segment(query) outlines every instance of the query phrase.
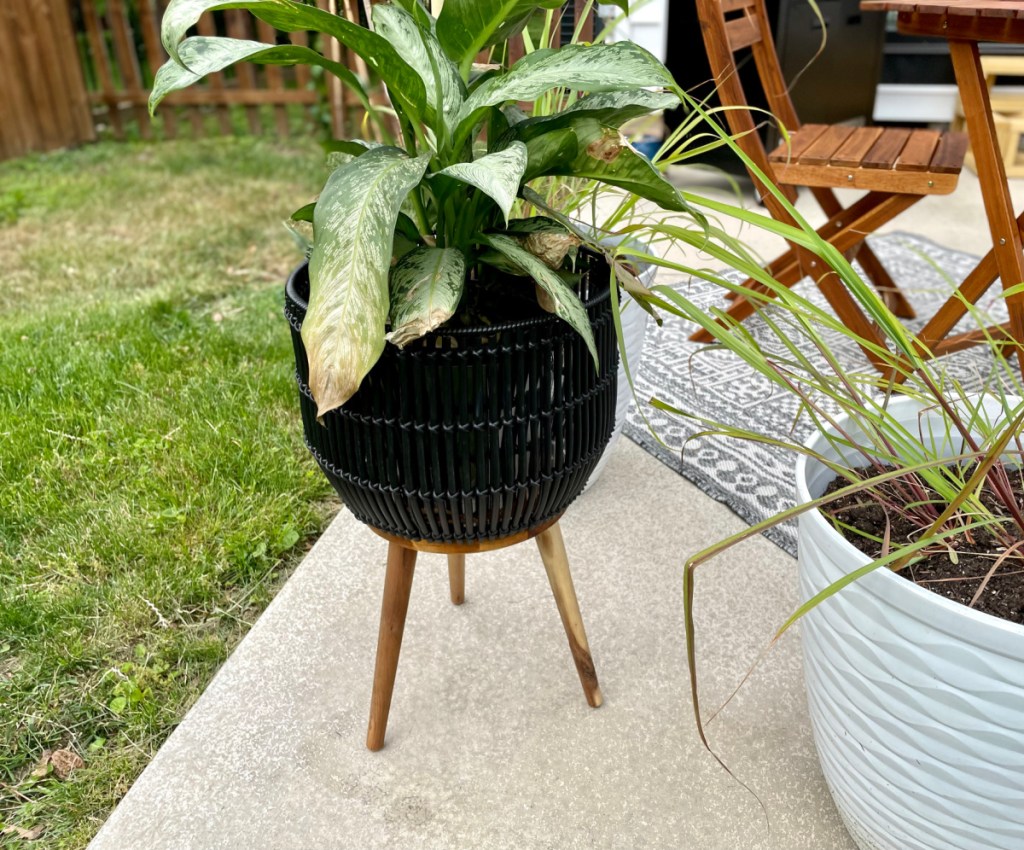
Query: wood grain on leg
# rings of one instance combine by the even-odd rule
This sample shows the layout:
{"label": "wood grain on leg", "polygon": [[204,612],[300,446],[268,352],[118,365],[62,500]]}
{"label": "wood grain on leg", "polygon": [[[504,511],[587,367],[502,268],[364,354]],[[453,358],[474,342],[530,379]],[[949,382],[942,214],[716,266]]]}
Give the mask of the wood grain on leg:
{"label": "wood grain on leg", "polygon": [[559,525],[555,523],[536,538],[546,570],[588,704],[593,707],[599,707],[603,701],[571,576],[566,552]]}
{"label": "wood grain on leg", "polygon": [[461,605],[465,599],[465,554],[460,553],[458,554],[448,554],[448,563],[451,602],[456,605]]}
{"label": "wood grain on leg", "polygon": [[395,543],[390,543],[381,613],[367,740],[367,748],[373,751],[380,750],[383,746],[413,578],[417,552]]}

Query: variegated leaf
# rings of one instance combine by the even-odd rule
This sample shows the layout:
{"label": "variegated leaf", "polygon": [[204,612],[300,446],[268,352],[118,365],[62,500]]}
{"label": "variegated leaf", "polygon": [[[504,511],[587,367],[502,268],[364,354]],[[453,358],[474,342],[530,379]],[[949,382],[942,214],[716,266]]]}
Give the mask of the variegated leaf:
{"label": "variegated leaf", "polygon": [[462,104],[465,98],[465,86],[455,66],[445,53],[433,33],[417,24],[412,15],[397,5],[389,4],[377,4],[372,7],[372,18],[376,32],[387,40],[414,70],[418,73],[424,84],[429,112],[437,116],[438,107],[451,132],[454,128]]}
{"label": "variegated leaf", "polygon": [[400,348],[440,326],[454,314],[465,288],[466,261],[462,252],[454,248],[438,248],[420,247],[401,258],[391,273],[390,298],[391,302],[390,315],[391,331],[386,338]]}
{"label": "variegated leaf", "polygon": [[[554,160],[543,173],[549,175],[569,176],[595,180],[621,188],[654,202],[665,210],[686,211],[690,209],[679,192],[650,161],[635,151],[617,129],[605,126],[593,118],[577,117],[571,123],[572,132],[576,135],[577,153],[573,160]],[[547,137],[543,135],[538,138],[542,141]]]}
{"label": "variegated leaf", "polygon": [[164,47],[172,59],[180,61],[178,46],[185,37],[188,30],[196,24],[201,16],[207,11],[227,9],[246,9],[255,13],[260,8],[290,5],[290,0],[171,0],[164,13],[161,23],[161,37]]}
{"label": "variegated leaf", "polygon": [[535,216],[530,218],[514,220],[508,223],[506,232],[516,236],[526,250],[543,261],[548,267],[554,270],[561,269],[567,256],[575,265],[576,256],[583,239],[568,230],[560,223],[552,219],[541,216]]}
{"label": "variegated leaf", "polygon": [[474,161],[454,164],[436,173],[436,177],[449,177],[473,186],[486,194],[496,202],[501,210],[506,222],[516,198],[527,164],[527,150],[525,145],[520,142],[515,142],[502,151],[485,155]]}
{"label": "variegated leaf", "polygon": [[188,29],[196,23],[204,12],[237,8],[248,10],[259,19],[284,32],[315,31],[332,36],[359,55],[387,86],[393,97],[403,105],[413,118],[418,119],[423,115],[426,107],[425,89],[419,76],[383,37],[342,17],[295,0],[171,0],[164,14],[162,25],[162,41],[169,55],[180,64],[179,47]]}
{"label": "variegated leaf", "polygon": [[441,44],[448,55],[460,68],[465,79],[474,58],[483,49],[508,38],[524,25],[537,8],[558,9],[566,0],[446,0],[437,20],[437,34]]}
{"label": "variegated leaf", "polygon": [[575,117],[583,116],[593,118],[608,126],[617,127],[633,119],[679,106],[680,102],[678,96],[671,92],[651,91],[644,89],[626,91],[598,92],[590,94],[574,102],[560,115],[544,118],[529,119],[535,124],[556,119],[562,116]]}
{"label": "variegated leaf", "polygon": [[526,141],[528,161],[524,182],[528,182],[537,177],[554,173],[560,167],[565,167],[572,163],[577,156],[579,147],[576,135],[570,127],[537,135]]}
{"label": "variegated leaf", "polygon": [[539,259],[524,248],[513,237],[501,234],[490,234],[485,237],[489,245],[522,269],[527,274],[542,288],[550,300],[549,304],[545,306],[573,327],[583,338],[594,360],[595,367],[599,366],[596,345],[591,324],[585,308],[577,293],[557,274]]}
{"label": "variegated leaf", "polygon": [[343,166],[331,175],[316,205],[314,217],[314,248],[309,264],[310,286],[309,308],[301,331],[310,364],[309,384],[320,415],[345,403],[354,393],[383,350],[389,304],[388,279],[396,224],[404,198],[423,178],[430,154],[413,159],[395,148],[378,147]]}
{"label": "variegated leaf", "polygon": [[487,107],[518,100],[533,101],[552,88],[563,87],[591,92],[620,91],[649,86],[673,85],[671,74],[651,53],[631,42],[620,42],[609,45],[570,44],[557,50],[538,50],[518,62],[507,74],[489,79],[468,97],[461,110],[456,140],[466,138]]}
{"label": "variegated leaf", "polygon": [[195,36],[187,39],[179,45],[180,64],[171,59],[157,71],[149,100],[150,114],[154,112],[158,104],[171,92],[185,88],[207,75],[221,70],[239,61],[248,61],[260,64],[288,65],[303,64],[319,66],[333,73],[358,93],[366,94],[355,75],[345,66],[330,60],[310,48],[293,45],[273,45],[252,41],[218,37]]}

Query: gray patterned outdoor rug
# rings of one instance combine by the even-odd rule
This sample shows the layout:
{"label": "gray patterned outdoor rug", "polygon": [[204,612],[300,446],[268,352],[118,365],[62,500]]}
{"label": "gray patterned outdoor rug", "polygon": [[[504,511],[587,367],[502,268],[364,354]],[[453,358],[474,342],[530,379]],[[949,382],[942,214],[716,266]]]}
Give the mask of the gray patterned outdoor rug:
{"label": "gray patterned outdoor rug", "polygon": [[[628,437],[752,524],[795,505],[794,474],[795,455],[780,448],[722,437],[703,437],[683,443],[701,428],[697,423],[664,413],[645,403],[654,396],[678,408],[718,421],[773,436],[788,435],[802,442],[813,429],[807,416],[797,418],[798,404],[794,395],[777,392],[768,381],[728,352],[708,349],[687,340],[695,326],[668,316],[660,329],[650,322],[642,362],[635,377],[637,399],[643,402],[648,420],[667,448],[655,440],[635,405],[631,406],[624,431]],[[905,234],[890,234],[869,239],[871,245],[921,317],[906,324],[916,331],[978,261],[976,257],[941,247],[921,237]],[[981,386],[993,363],[986,347],[977,347],[940,359],[941,367],[970,387]],[[724,291],[714,284],[698,279],[686,280],[661,273],[657,283],[672,285],[700,307],[724,306]],[[859,347],[836,333],[832,352],[849,371],[872,371]],[[1006,321],[1005,303],[998,296],[998,287],[992,287],[977,306],[996,321]],[[765,536],[793,555],[796,551],[795,523],[770,529]],[[765,323],[754,316],[744,324],[756,338],[769,344],[772,337]],[[800,283],[799,293],[828,310],[819,291],[808,280]],[[801,347],[807,356],[820,362],[820,357],[805,340]],[[975,322],[968,316],[962,329],[971,329]],[[729,278],[740,283],[745,277],[734,273]]]}

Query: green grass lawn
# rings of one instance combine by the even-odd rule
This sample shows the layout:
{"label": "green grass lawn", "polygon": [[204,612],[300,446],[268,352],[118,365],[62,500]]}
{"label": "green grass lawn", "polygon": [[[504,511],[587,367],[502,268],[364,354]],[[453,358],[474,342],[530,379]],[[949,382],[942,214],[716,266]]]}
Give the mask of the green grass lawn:
{"label": "green grass lawn", "polygon": [[[332,516],[336,502],[302,444],[287,327],[281,315],[283,278],[299,256],[281,222],[290,211],[312,199],[322,175],[322,159],[314,147],[228,139],[153,145],[105,143],[77,151],[0,163],[0,846],[83,848]],[[41,763],[45,750],[74,750],[86,764],[70,773]]]}

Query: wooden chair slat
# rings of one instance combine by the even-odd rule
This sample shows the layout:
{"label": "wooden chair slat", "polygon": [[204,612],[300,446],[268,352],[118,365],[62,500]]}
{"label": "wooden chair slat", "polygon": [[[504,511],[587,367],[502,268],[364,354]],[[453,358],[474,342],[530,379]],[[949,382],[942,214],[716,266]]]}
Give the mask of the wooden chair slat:
{"label": "wooden chair slat", "polygon": [[882,128],[876,127],[858,127],[837,150],[830,161],[831,165],[844,168],[855,168],[859,167],[863,158],[871,149],[882,133]]}
{"label": "wooden chair slat", "polygon": [[863,168],[892,170],[903,148],[910,136],[911,130],[900,128],[886,128],[875,144],[863,159],[861,164]]}
{"label": "wooden chair slat", "polygon": [[733,12],[755,7],[755,0],[722,0],[721,5],[723,13],[728,14]]}
{"label": "wooden chair slat", "polygon": [[897,170],[922,172],[927,171],[941,135],[938,131],[921,129],[913,131],[903,149],[895,166]]}
{"label": "wooden chair slat", "polygon": [[791,135],[789,141],[783,141],[769,154],[769,160],[773,162],[789,162],[798,161],[802,155],[817,139],[823,133],[828,129],[828,125],[808,124],[802,126]]}
{"label": "wooden chair slat", "polygon": [[762,39],[761,29],[757,19],[749,15],[726,22],[725,27],[730,49],[735,52],[758,42]]}
{"label": "wooden chair slat", "polygon": [[961,170],[968,145],[968,136],[964,133],[951,132],[943,134],[938,144],[930,164],[930,170],[939,173],[957,173]]}
{"label": "wooden chair slat", "polygon": [[826,165],[840,146],[853,134],[855,128],[845,125],[832,125],[825,130],[812,145],[800,155],[799,163],[809,165]]}

